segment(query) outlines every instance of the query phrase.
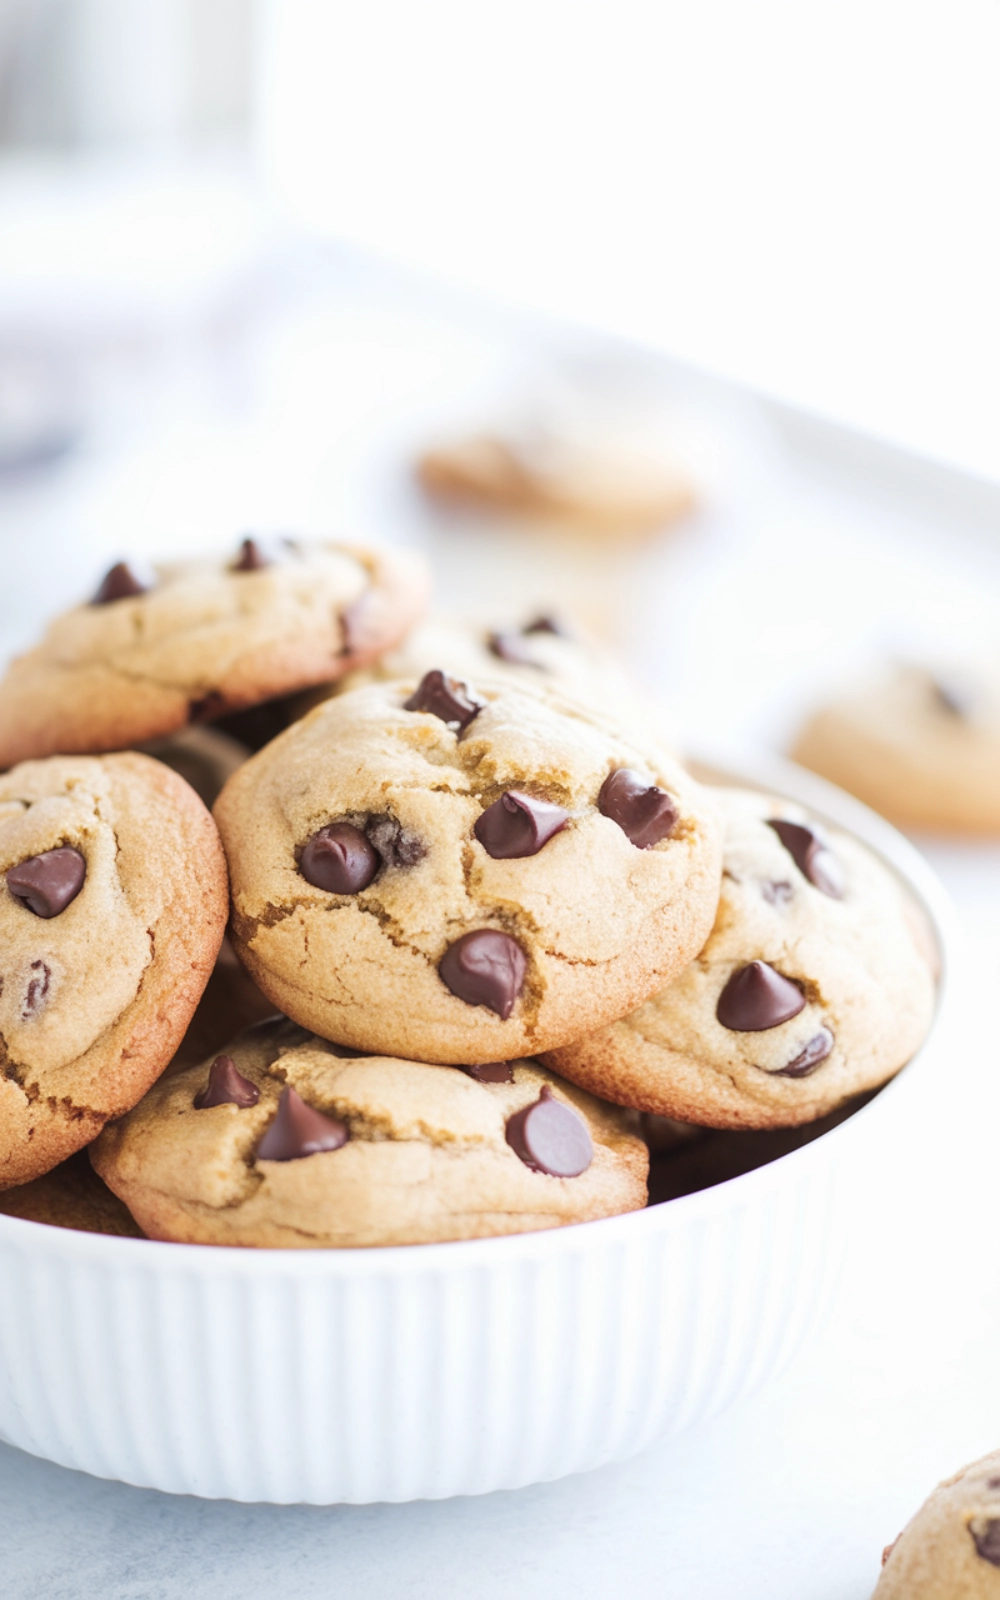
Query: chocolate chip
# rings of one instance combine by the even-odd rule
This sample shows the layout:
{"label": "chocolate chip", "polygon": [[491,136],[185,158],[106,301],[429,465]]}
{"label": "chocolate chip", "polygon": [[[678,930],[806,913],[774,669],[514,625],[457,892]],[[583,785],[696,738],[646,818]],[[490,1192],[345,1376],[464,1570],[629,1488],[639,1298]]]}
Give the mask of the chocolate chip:
{"label": "chocolate chip", "polygon": [[493,859],[523,858],[537,854],[552,837],[566,826],[569,814],[560,807],[517,791],[507,791],[484,811],[474,825],[475,836]]}
{"label": "chocolate chip", "polygon": [[455,729],[465,729],[483,708],[484,703],[475,696],[466,683],[448,676],[440,670],[434,669],[425,674],[413,695],[405,703],[405,709],[413,711],[425,711],[437,716],[449,726]]}
{"label": "chocolate chip", "polygon": [[416,834],[403,828],[397,819],[387,815],[370,818],[365,827],[366,837],[378,852],[384,864],[390,867],[411,867],[423,859],[427,852],[423,840]]}
{"label": "chocolate chip", "polygon": [[499,659],[509,664],[530,667],[539,671],[547,670],[543,664],[534,659],[523,643],[520,636],[514,634],[497,632],[488,635],[487,646],[491,653]]}
{"label": "chocolate chip", "polygon": [[511,1117],[506,1125],[506,1140],[520,1160],[532,1170],[548,1175],[565,1178],[577,1177],[587,1169],[593,1160],[593,1144],[587,1124],[576,1110],[554,1097],[546,1084],[541,1090],[539,1100]]}
{"label": "chocolate chip", "polygon": [[811,1074],[830,1055],[835,1041],[833,1033],[827,1027],[822,1027],[818,1033],[811,1038],[800,1052],[786,1067],[773,1070],[772,1075],[793,1078],[802,1078]]}
{"label": "chocolate chip", "polygon": [[598,809],[622,829],[633,844],[641,849],[649,849],[671,834],[679,818],[677,805],[669,794],[631,769],[621,768],[611,773],[603,784],[598,797]]}
{"label": "chocolate chip", "polygon": [[478,1082],[485,1083],[511,1083],[515,1081],[512,1067],[509,1062],[494,1062],[461,1066],[459,1069]]}
{"label": "chocolate chip", "polygon": [[522,627],[521,632],[526,635],[545,633],[560,637],[569,637],[568,631],[558,619],[549,614],[541,614],[531,620]]}
{"label": "chocolate chip", "polygon": [[230,569],[235,572],[251,572],[265,569],[274,564],[274,557],[270,555],[261,541],[249,537],[242,540],[238,556]]}
{"label": "chocolate chip", "polygon": [[518,943],[508,934],[491,928],[466,933],[447,949],[439,964],[439,974],[450,991],[467,1004],[487,1006],[503,1020],[507,1020],[523,987],[527,965],[525,954]]}
{"label": "chocolate chip", "polygon": [[931,691],[938,709],[956,720],[969,720],[976,712],[978,695],[968,686],[959,684],[953,680],[936,677],[931,680]]}
{"label": "chocolate chip", "polygon": [[58,916],[80,893],[86,877],[86,862],[82,854],[73,847],[63,846],[30,858],[7,871],[6,878],[8,889],[35,915],[47,919]]}
{"label": "chocolate chip", "polygon": [[212,1062],[206,1087],[196,1095],[193,1102],[196,1109],[205,1109],[229,1103],[242,1108],[247,1108],[257,1104],[260,1096],[260,1090],[239,1072],[232,1057],[222,1053]]}
{"label": "chocolate chip", "polygon": [[992,1491],[1000,1490],[1000,1477],[992,1477],[987,1480],[987,1488]]}
{"label": "chocolate chip", "polygon": [[994,1518],[974,1517],[969,1524],[969,1531],[975,1544],[978,1555],[984,1560],[996,1567],[1000,1567],[1000,1519]]}
{"label": "chocolate chip", "polygon": [[343,653],[348,655],[378,647],[384,635],[384,616],[372,589],[365,591],[344,610],[341,620],[343,639]]}
{"label": "chocolate chip", "polygon": [[51,980],[51,968],[42,960],[34,960],[30,969],[32,975],[28,983],[22,1015],[22,1020],[30,1020],[43,1006],[48,996]]}
{"label": "chocolate chip", "polygon": [[119,562],[110,568],[92,599],[91,605],[101,605],[146,593],[151,586],[143,581],[127,562]]}
{"label": "chocolate chip", "polygon": [[325,891],[340,894],[354,894],[367,887],[375,877],[381,865],[381,857],[362,830],[347,822],[338,822],[322,828],[310,838],[301,851],[299,862],[299,872],[311,885]]}
{"label": "chocolate chip", "polygon": [[301,1159],[315,1154],[339,1149],[347,1142],[349,1135],[345,1124],[305,1103],[290,1085],[281,1093],[277,1114],[258,1145],[256,1153],[258,1159],[281,1161]]}
{"label": "chocolate chip", "polygon": [[717,1019],[725,1027],[733,1031],[764,1031],[775,1027],[799,1014],[805,1006],[805,998],[799,986],[760,959],[733,971],[721,993],[716,1008]]}
{"label": "chocolate chip", "polygon": [[845,875],[842,865],[819,830],[806,825],[783,819],[769,819],[769,825],[777,835],[807,880],[829,897],[842,898],[845,885]]}
{"label": "chocolate chip", "polygon": [[794,897],[794,889],[792,884],[784,879],[776,881],[762,881],[761,886],[761,892],[763,897],[768,903],[776,905],[789,902]]}
{"label": "chocolate chip", "polygon": [[188,706],[189,719],[193,722],[201,722],[213,720],[218,717],[226,710],[228,702],[221,692],[213,690],[208,692],[205,696],[190,700]]}

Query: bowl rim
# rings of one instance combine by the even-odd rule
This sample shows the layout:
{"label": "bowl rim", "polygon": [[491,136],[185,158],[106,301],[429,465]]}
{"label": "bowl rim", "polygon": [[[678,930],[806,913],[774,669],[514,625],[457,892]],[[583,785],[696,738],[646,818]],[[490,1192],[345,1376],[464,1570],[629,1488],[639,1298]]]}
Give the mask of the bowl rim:
{"label": "bowl rim", "polygon": [[288,1249],[182,1243],[85,1232],[0,1213],[0,1247],[28,1248],[74,1262],[208,1276],[345,1278],[461,1270],[547,1257],[554,1251],[582,1251],[674,1231],[781,1185],[874,1125],[923,1083],[931,1057],[951,1013],[949,976],[959,940],[956,912],[940,879],[916,847],[886,820],[838,787],[780,756],[741,749],[715,749],[688,755],[691,766],[720,785],[770,791],[803,804],[826,822],[856,834],[897,873],[927,912],[942,958],[935,1015],[927,1037],[913,1057],[870,1101],[819,1137],[748,1172],[703,1189],[619,1216],[488,1238],[390,1246]]}

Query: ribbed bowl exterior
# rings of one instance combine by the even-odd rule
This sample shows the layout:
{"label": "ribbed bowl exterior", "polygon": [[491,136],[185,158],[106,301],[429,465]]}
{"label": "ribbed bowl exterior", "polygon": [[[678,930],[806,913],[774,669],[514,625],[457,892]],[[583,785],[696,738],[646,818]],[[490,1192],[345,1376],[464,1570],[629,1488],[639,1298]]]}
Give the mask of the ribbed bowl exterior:
{"label": "ribbed bowl exterior", "polygon": [[[921,1090],[945,1050],[943,1013],[922,1055],[870,1106],[815,1142],[764,1168],[702,1193],[609,1221],[502,1239],[377,1251],[239,1251],[80,1234],[0,1216],[0,1435],[10,1443],[66,1466],[171,1492],[249,1501],[332,1503],[411,1500],[513,1488],[601,1465],[696,1424],[767,1380],[799,1349],[823,1318],[852,1229],[859,1226],[859,1176],[874,1163],[869,1144],[896,1103]],[[947,910],[930,872],[896,834],[823,786],[824,811],[868,836],[915,883],[947,944]],[[760,780],[816,802],[816,786],[783,769]]]}

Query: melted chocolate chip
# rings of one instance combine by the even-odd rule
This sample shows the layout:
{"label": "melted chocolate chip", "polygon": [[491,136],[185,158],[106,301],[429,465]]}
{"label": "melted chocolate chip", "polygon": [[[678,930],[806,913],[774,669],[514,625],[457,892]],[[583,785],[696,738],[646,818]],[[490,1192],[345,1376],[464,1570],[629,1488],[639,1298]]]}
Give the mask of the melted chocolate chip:
{"label": "melted chocolate chip", "polygon": [[453,994],[468,1005],[482,1005],[493,1011],[503,1020],[507,1020],[523,987],[527,966],[525,954],[518,943],[508,934],[494,929],[481,929],[463,935],[445,951],[438,968],[442,980]]}
{"label": "melted chocolate chip", "polygon": [[829,1057],[834,1045],[834,1035],[828,1028],[822,1027],[806,1044],[796,1057],[786,1067],[773,1070],[772,1075],[793,1078],[802,1078],[808,1076]]}
{"label": "melted chocolate chip", "polygon": [[484,703],[475,696],[466,683],[451,677],[439,670],[434,669],[425,674],[415,692],[405,703],[406,710],[428,712],[438,717],[450,727],[461,730],[467,727],[483,708]]}
{"label": "melted chocolate chip", "polygon": [[956,720],[968,720],[975,714],[977,699],[975,692],[969,687],[961,685],[954,681],[937,677],[931,680],[930,688],[937,708]]}
{"label": "melted chocolate chip", "polygon": [[506,1125],[506,1140],[520,1160],[532,1170],[548,1175],[565,1178],[576,1177],[585,1172],[593,1160],[593,1144],[587,1124],[575,1109],[554,1097],[546,1084],[541,1090],[539,1100],[511,1117]]}
{"label": "melted chocolate chip", "polygon": [[536,660],[525,647],[520,636],[515,634],[495,632],[488,635],[487,642],[488,649],[497,658],[509,664],[530,667],[539,671],[547,670],[544,665]]}
{"label": "melted chocolate chip", "polygon": [[82,854],[73,847],[63,846],[28,859],[7,871],[6,880],[9,891],[37,916],[48,919],[59,915],[80,893],[86,877],[86,862]]}
{"label": "melted chocolate chip", "polygon": [[640,849],[651,848],[671,834],[679,818],[677,805],[669,794],[630,769],[622,768],[611,773],[603,784],[598,797],[598,809],[622,829],[633,844]]}
{"label": "melted chocolate chip", "polygon": [[427,852],[423,840],[416,834],[403,828],[397,819],[387,815],[370,818],[365,828],[367,838],[377,851],[386,867],[411,867],[423,859]]}
{"label": "melted chocolate chip", "polygon": [[261,541],[248,537],[242,541],[237,558],[230,569],[236,572],[251,572],[265,569],[274,564],[274,559]]}
{"label": "melted chocolate chip", "polygon": [[974,1517],[969,1524],[969,1530],[979,1557],[996,1567],[1000,1567],[1000,1518]]}
{"label": "melted chocolate chip", "polygon": [[310,838],[302,849],[299,861],[299,871],[309,884],[324,891],[340,894],[354,894],[367,887],[375,877],[381,865],[381,857],[362,830],[346,821],[325,826]]}
{"label": "melted chocolate chip", "polygon": [[566,826],[569,814],[560,807],[517,791],[508,791],[482,813],[474,825],[475,836],[493,859],[511,859],[536,855],[552,837]]}
{"label": "melted chocolate chip", "polygon": [[717,1019],[725,1027],[733,1031],[764,1031],[775,1027],[799,1014],[805,1006],[805,998],[799,986],[760,959],[733,971],[721,993],[716,1008]]}
{"label": "melted chocolate chip", "polygon": [[51,982],[51,968],[42,960],[36,960],[31,963],[31,976],[28,983],[21,1020],[28,1021],[41,1010],[48,996]]}
{"label": "melted chocolate chip", "polygon": [[214,720],[227,710],[228,703],[226,698],[221,692],[213,690],[209,692],[204,696],[189,701],[188,709],[189,719],[193,722],[201,722]]}
{"label": "melted chocolate chip", "polygon": [[193,1102],[196,1109],[210,1108],[229,1103],[241,1108],[246,1108],[257,1105],[260,1095],[259,1089],[240,1073],[230,1055],[221,1054],[212,1062],[206,1087],[196,1095]]}
{"label": "melted chocolate chip", "polygon": [[807,880],[829,897],[842,898],[845,885],[845,874],[840,861],[818,829],[784,819],[769,819],[769,825],[777,835]]}
{"label": "melted chocolate chip", "polygon": [[545,633],[560,637],[569,637],[567,630],[558,619],[549,614],[542,614],[537,616],[524,625],[521,630],[522,634],[527,635]]}
{"label": "melted chocolate chip", "polygon": [[478,1082],[485,1083],[513,1083],[515,1079],[512,1067],[509,1062],[494,1062],[461,1066],[459,1069]]}
{"label": "melted chocolate chip", "polygon": [[91,605],[101,605],[127,598],[138,596],[148,592],[150,585],[143,581],[127,562],[119,562],[110,568],[91,601]]}
{"label": "melted chocolate chip", "polygon": [[987,1480],[987,1488],[992,1491],[1000,1490],[1000,1477],[992,1477]]}
{"label": "melted chocolate chip", "polygon": [[789,902],[794,897],[794,888],[792,884],[785,880],[772,881],[766,880],[761,883],[761,894],[768,903],[777,905]]}
{"label": "melted chocolate chip", "polygon": [[258,1159],[277,1161],[297,1160],[316,1154],[339,1149],[347,1142],[349,1135],[346,1126],[336,1118],[330,1117],[305,1103],[290,1085],[281,1094],[277,1114],[259,1142],[256,1153]]}

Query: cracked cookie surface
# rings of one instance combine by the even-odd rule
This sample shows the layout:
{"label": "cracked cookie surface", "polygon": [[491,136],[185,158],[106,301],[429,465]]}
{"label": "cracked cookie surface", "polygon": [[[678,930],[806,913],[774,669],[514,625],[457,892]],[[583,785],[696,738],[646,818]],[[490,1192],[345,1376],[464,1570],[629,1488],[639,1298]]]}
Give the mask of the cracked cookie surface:
{"label": "cracked cookie surface", "polygon": [[[719,890],[720,828],[709,796],[681,767],[641,737],[549,690],[523,688],[482,678],[470,687],[482,705],[464,727],[405,704],[418,690],[413,680],[368,686],[319,706],[231,777],[214,810],[233,873],[233,942],[256,982],[282,1012],[321,1035],[358,1048],[434,1062],[475,1062],[535,1054],[627,1012],[687,964],[710,930]],[[514,792],[564,809],[566,823],[530,855],[497,860],[474,831],[487,810]],[[673,830],[646,849],[637,847],[618,823],[598,809],[602,786],[617,768],[632,768],[667,792],[664,803],[676,812]],[[376,862],[372,880],[352,893],[330,893],[303,877],[304,848],[321,830],[344,823],[365,836],[360,847]],[[495,950],[472,952],[506,990],[508,1010],[461,999],[452,985],[476,979],[453,971],[458,941],[486,930],[515,958],[502,973]]]}
{"label": "cracked cookie surface", "polygon": [[148,589],[81,605],[53,619],[41,644],[13,661],[0,681],[0,766],[55,753],[87,753],[113,750],[165,737],[193,722],[208,720],[337,677],[375,657],[401,637],[424,610],[429,582],[423,562],[410,552],[365,550],[347,545],[284,542],[256,566],[238,569],[239,552],[217,560],[179,562],[158,567]]}
{"label": "cracked cookie surface", "polygon": [[1000,1593],[1000,1452],[994,1452],[970,1464],[939,1485],[883,1555],[883,1569],[872,1600],[996,1600]]}
{"label": "cracked cookie surface", "polygon": [[[209,1062],[157,1083],[128,1117],[108,1126],[90,1153],[96,1169],[150,1237],[192,1242],[271,1247],[365,1247],[477,1238],[553,1227],[639,1209],[645,1204],[648,1155],[630,1114],[595,1099],[530,1061],[508,1062],[510,1081],[480,1083],[457,1067],[378,1057],[345,1059],[342,1051],[281,1018],[248,1031],[227,1050],[242,1080],[260,1094],[255,1104],[194,1106],[209,1078]],[[558,1177],[528,1167],[506,1138],[509,1121],[539,1101],[544,1091],[583,1120],[593,1146],[589,1165],[575,1177]],[[308,1107],[340,1122],[348,1135],[340,1147],[296,1159],[266,1160],[257,1151],[275,1121],[282,1092],[291,1087]]]}
{"label": "cracked cookie surface", "polygon": [[725,829],[722,890],[715,924],[708,942],[684,972],[630,1015],[545,1057],[555,1071],[617,1102],[688,1122],[720,1127],[780,1127],[809,1122],[888,1079],[915,1053],[929,1029],[935,1002],[935,958],[920,911],[890,870],[860,842],[839,830],[825,830],[790,801],[733,790],[719,790]]}
{"label": "cracked cookie surface", "polygon": [[[169,1061],[195,1010],[218,953],[228,912],[225,858],[212,819],[190,787],[163,765],[143,755],[130,753],[96,758],[58,758],[22,764],[0,777],[0,1188],[23,1183],[48,1170],[95,1137],[106,1120],[132,1106]],[[53,878],[52,858],[57,866],[68,861],[73,880]]]}

